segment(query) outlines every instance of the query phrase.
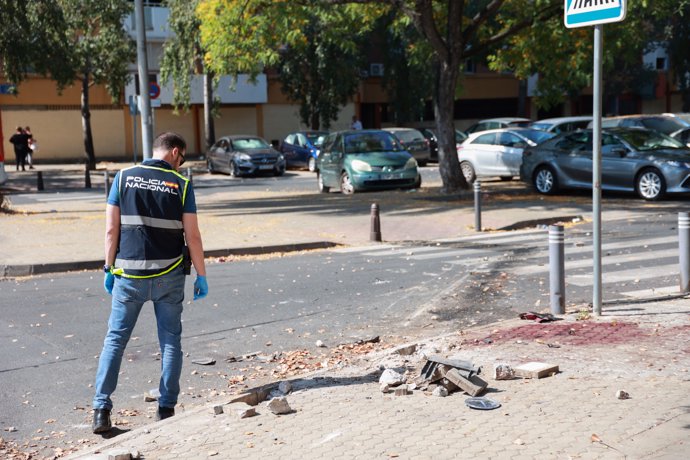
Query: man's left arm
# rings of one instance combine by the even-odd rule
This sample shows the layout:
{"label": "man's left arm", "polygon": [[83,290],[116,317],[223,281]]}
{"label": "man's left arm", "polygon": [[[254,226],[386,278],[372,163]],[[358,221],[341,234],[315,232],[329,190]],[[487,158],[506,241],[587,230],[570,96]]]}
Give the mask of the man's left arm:
{"label": "man's left arm", "polygon": [[206,273],[202,240],[200,232],[196,213],[184,213],[182,219],[184,232],[187,245],[189,249],[190,257],[197,273],[197,278],[194,284],[194,300],[207,296],[208,291],[208,287],[206,279]]}

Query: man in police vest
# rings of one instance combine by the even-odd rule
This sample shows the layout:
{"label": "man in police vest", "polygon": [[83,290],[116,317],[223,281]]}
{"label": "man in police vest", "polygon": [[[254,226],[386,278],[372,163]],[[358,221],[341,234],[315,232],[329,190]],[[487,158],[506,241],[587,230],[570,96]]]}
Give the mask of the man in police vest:
{"label": "man in police vest", "polygon": [[161,355],[160,395],[156,419],[161,420],[174,415],[174,408],[177,402],[182,364],[181,333],[181,318],[183,307],[186,262],[190,258],[197,274],[194,284],[194,300],[205,297],[208,292],[202,242],[197,219],[195,198],[191,181],[176,171],[185,161],[186,143],[182,137],[174,133],[163,133],[153,141],[153,158],[144,161],[139,165],[123,169],[116,174],[107,202],[106,215],[104,283],[105,290],[113,296],[108,329],[99,361],[95,384],[93,433],[104,433],[111,429],[110,413],[113,406],[110,396],[116,389],[123,354],[144,302],[151,300],[154,305]]}

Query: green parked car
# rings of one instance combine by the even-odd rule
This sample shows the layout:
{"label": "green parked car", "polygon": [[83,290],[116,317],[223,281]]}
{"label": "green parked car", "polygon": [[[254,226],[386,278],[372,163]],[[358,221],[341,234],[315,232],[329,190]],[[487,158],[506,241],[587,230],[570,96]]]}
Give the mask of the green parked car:
{"label": "green parked car", "polygon": [[318,187],[320,192],[327,193],[332,188],[340,188],[341,192],[348,195],[360,190],[366,190],[406,188],[417,188],[422,184],[416,161],[412,155],[404,149],[394,135],[382,130],[352,130],[332,133],[324,140],[318,159]]}

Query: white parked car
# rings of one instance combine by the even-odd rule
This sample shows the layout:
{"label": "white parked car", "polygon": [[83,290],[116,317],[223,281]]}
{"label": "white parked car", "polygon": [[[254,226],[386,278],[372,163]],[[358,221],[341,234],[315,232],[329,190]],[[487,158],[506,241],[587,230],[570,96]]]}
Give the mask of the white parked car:
{"label": "white parked car", "polygon": [[553,133],[529,128],[508,128],[479,132],[472,134],[458,147],[458,157],[463,175],[468,183],[472,183],[479,176],[498,176],[503,180],[510,180],[515,176],[519,175],[522,162],[522,154],[524,149],[529,146],[535,146],[555,136]]}
{"label": "white parked car", "polygon": [[468,135],[478,132],[496,129],[516,127],[526,127],[533,121],[529,119],[520,117],[501,117],[499,118],[493,118],[481,120],[469,127],[465,132]]}

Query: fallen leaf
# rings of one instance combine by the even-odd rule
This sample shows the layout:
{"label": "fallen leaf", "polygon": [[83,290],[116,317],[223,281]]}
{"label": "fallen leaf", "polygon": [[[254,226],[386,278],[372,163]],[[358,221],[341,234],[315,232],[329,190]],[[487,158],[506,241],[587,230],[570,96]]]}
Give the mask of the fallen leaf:
{"label": "fallen leaf", "polygon": [[591,437],[591,442],[602,442],[600,438],[595,434],[592,434]]}

